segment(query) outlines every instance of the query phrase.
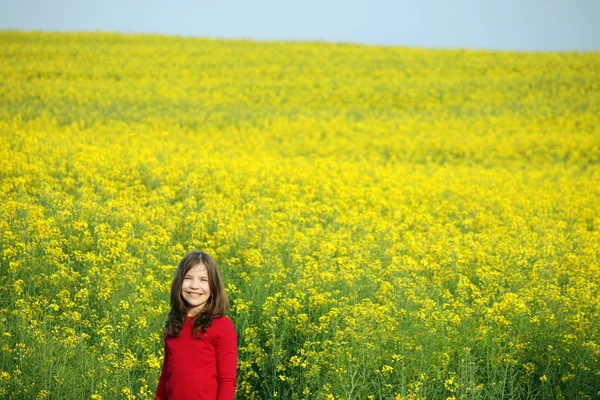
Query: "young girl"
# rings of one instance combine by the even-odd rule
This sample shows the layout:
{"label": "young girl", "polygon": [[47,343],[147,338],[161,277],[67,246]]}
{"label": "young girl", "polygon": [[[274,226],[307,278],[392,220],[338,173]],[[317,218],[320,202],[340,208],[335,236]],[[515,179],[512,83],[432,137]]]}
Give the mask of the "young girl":
{"label": "young girl", "polygon": [[232,321],[224,315],[228,306],[228,299],[215,261],[206,253],[194,250],[183,257],[178,266],[171,287],[171,308],[165,328],[164,358],[161,375],[157,386],[156,399],[165,400],[210,399],[233,399],[235,395],[237,362],[237,336]]}

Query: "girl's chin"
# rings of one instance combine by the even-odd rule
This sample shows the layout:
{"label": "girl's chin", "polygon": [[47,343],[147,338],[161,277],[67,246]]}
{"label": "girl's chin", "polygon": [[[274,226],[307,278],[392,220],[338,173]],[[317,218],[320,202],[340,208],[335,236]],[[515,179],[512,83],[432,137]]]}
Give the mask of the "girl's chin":
{"label": "girl's chin", "polygon": [[200,301],[203,300],[199,297],[195,298],[194,297],[186,296],[187,297],[182,296],[182,299],[186,306],[191,308],[201,306],[203,305],[207,302],[205,301],[204,300],[201,304]]}

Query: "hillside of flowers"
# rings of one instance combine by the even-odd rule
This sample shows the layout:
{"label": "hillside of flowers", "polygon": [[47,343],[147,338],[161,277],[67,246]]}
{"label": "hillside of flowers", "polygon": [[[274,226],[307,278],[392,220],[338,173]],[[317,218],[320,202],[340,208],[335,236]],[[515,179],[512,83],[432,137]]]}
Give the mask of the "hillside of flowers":
{"label": "hillside of flowers", "polygon": [[0,32],[0,399],[153,399],[163,355],[163,328],[169,308],[169,289],[177,263],[188,250],[198,248],[213,255],[222,271],[239,340],[238,399],[600,399],[600,54],[421,49],[321,43],[267,42],[98,33]]}

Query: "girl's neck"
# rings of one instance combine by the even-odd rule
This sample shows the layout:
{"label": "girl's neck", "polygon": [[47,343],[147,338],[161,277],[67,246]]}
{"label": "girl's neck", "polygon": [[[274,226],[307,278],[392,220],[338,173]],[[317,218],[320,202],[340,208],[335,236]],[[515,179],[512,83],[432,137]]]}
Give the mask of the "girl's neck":
{"label": "girl's neck", "polygon": [[200,313],[204,307],[203,307],[196,309],[192,309],[188,310],[187,315],[187,317],[193,317]]}
{"label": "girl's neck", "polygon": [[192,310],[188,311],[187,316],[188,317],[194,317],[199,314],[199,311],[195,311]]}

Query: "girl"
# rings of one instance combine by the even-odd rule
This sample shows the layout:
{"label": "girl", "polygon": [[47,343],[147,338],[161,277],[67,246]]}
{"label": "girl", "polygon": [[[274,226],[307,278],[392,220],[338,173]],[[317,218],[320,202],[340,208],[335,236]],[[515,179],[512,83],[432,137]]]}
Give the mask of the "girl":
{"label": "girl", "polygon": [[213,400],[234,399],[236,386],[237,352],[237,336],[232,321],[224,315],[228,306],[228,299],[215,261],[206,253],[194,250],[183,257],[178,266],[171,287],[171,308],[165,327],[164,359],[160,378],[157,386],[156,399],[165,400],[209,399]]}

